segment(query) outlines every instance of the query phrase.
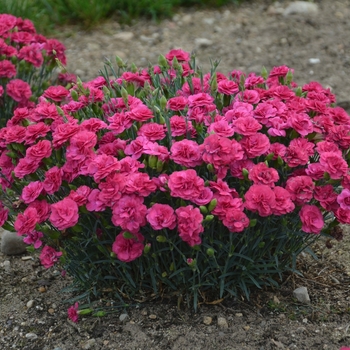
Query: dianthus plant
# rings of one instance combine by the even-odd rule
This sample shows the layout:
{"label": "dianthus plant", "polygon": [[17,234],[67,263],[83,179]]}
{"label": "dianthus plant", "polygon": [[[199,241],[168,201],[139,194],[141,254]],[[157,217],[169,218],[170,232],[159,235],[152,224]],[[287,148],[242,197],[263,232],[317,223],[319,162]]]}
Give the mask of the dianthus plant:
{"label": "dianthus plant", "polygon": [[[1,127],[6,125],[7,120],[11,118],[15,108],[19,107],[26,108],[26,107],[33,108],[37,99],[49,85],[57,83],[57,74],[54,75],[57,65],[55,59],[59,59],[62,65],[66,63],[65,50],[64,45],[55,39],[49,39],[37,33],[33,24],[30,20],[18,17],[8,14],[0,14],[0,107],[1,111],[0,122]],[[63,83],[74,80],[74,76],[62,73],[61,78]],[[23,110],[17,113],[25,113]]]}
{"label": "dianthus plant", "polygon": [[339,235],[338,224],[350,222],[350,179],[348,161],[350,118],[343,108],[335,107],[335,95],[315,81],[299,87],[292,79],[292,69],[285,66],[274,67],[269,73],[265,70],[259,75],[234,70],[226,75],[216,71],[216,62],[210,72],[204,75],[195,65],[195,59],[182,50],[172,50],[165,56],[160,56],[158,65],[139,70],[134,64],[130,69],[117,57],[117,70],[110,62],[102,75],[86,83],[79,82],[70,89],[52,86],[44,92],[36,106],[27,108],[26,113],[16,110],[8,125],[0,131],[3,202],[0,223],[26,237],[25,241],[41,249],[40,258],[43,265],[49,267],[60,261],[79,287],[98,295],[103,291],[109,291],[120,298],[147,298],[148,293],[164,294],[171,289],[193,300],[195,307],[199,301],[242,292],[248,296],[252,286],[277,285],[282,273],[295,268],[296,256],[323,232]]}

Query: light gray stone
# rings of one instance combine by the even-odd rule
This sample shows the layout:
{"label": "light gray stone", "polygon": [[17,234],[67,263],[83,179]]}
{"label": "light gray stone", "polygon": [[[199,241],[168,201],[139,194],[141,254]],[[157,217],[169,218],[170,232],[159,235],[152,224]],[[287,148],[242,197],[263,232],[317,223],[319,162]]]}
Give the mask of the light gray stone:
{"label": "light gray stone", "polygon": [[226,319],[223,317],[218,317],[218,327],[221,328],[226,329],[228,328],[228,324]]}
{"label": "light gray stone", "polygon": [[134,33],[130,32],[119,32],[121,33],[114,34],[113,37],[115,39],[124,41],[128,41],[133,39],[134,37]]}
{"label": "light gray stone", "polygon": [[1,252],[6,255],[17,255],[26,252],[26,249],[27,245],[23,242],[23,238],[22,236],[18,236],[16,232],[12,232],[4,230],[2,233],[1,238]]}
{"label": "light gray stone", "polygon": [[318,10],[318,6],[317,4],[305,1],[297,1],[290,3],[285,9],[283,13],[284,16],[288,16],[292,14],[303,14],[312,15],[317,14]]}
{"label": "light gray stone", "polygon": [[26,305],[28,309],[32,308],[34,304],[34,300],[29,300]]}
{"label": "light gray stone", "polygon": [[86,342],[83,346],[83,349],[89,350],[87,349],[93,349],[91,348],[95,345],[96,341],[93,337],[92,339],[90,339],[87,341]]}
{"label": "light gray stone", "polygon": [[310,303],[310,299],[307,288],[305,287],[299,287],[293,291],[293,295],[299,302],[304,303]]}
{"label": "light gray stone", "polygon": [[38,338],[38,336],[34,333],[27,333],[25,336],[26,338],[30,340],[34,340]]}
{"label": "light gray stone", "polygon": [[119,319],[121,322],[125,322],[129,319],[129,315],[125,313],[123,315],[122,313],[119,317]]}
{"label": "light gray stone", "polygon": [[197,48],[202,48],[207,47],[213,44],[213,41],[209,39],[205,38],[196,38],[195,40],[195,44]]}
{"label": "light gray stone", "polygon": [[208,316],[204,316],[203,319],[203,323],[206,325],[210,325],[212,322],[212,317]]}

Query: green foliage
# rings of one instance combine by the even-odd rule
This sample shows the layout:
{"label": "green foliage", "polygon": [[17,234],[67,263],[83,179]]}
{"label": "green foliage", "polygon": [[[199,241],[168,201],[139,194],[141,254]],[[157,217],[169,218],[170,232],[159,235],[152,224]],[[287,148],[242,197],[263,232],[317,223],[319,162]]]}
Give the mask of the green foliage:
{"label": "green foliage", "polygon": [[39,0],[0,0],[0,13],[7,13],[32,20],[37,28],[40,32],[47,33],[55,29],[55,25],[62,25],[68,23],[80,24],[88,28],[97,24],[103,20],[115,15],[119,16],[123,21],[129,21],[133,18],[146,17],[156,20],[163,18],[172,16],[175,10],[182,6],[189,7],[193,6],[200,7],[218,7],[232,3],[237,4],[243,0],[143,0]]}

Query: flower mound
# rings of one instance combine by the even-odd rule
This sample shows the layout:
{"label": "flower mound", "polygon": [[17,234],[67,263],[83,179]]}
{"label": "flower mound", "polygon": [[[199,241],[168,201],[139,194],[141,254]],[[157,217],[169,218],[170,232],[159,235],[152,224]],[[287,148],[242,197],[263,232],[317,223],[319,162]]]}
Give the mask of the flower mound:
{"label": "flower mound", "polygon": [[[350,144],[350,117],[342,108],[334,106],[335,96],[315,81],[299,87],[292,80],[292,70],[284,66],[273,68],[270,73],[263,71],[261,76],[234,71],[226,75],[219,72],[204,75],[194,70],[194,62],[188,52],[173,49],[165,56],[160,56],[158,65],[147,70],[134,67],[129,72],[122,60],[117,57],[118,69],[114,79],[102,76],[85,83],[79,82],[68,88],[52,86],[44,91],[37,104],[16,109],[6,127],[0,130],[0,156],[2,196],[1,221],[5,227],[14,229],[37,249],[42,247],[41,258],[43,266],[50,267],[60,259],[77,283],[87,290],[110,287],[115,291],[126,290],[130,297],[141,290],[157,293],[165,287],[192,294],[196,306],[200,291],[213,290],[221,294],[237,294],[239,289],[248,295],[250,287],[277,283],[275,276],[289,269],[294,258],[322,232],[329,233],[340,223],[350,224],[350,177],[348,163],[348,151]],[[14,68],[8,64],[5,68],[10,79],[15,75]],[[72,307],[69,318],[76,320],[76,308]],[[19,206],[6,206],[16,198]],[[27,97],[25,86],[19,96]]]}

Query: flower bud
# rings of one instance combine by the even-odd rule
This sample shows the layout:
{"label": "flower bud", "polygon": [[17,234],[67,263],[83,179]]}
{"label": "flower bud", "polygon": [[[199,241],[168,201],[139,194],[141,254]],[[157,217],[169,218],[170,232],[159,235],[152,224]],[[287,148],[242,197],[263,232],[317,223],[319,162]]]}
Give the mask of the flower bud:
{"label": "flower bud", "polygon": [[133,239],[134,237],[135,236],[131,233],[127,231],[126,231],[124,232],[123,233],[123,237],[126,239]]}
{"label": "flower bud", "polygon": [[174,263],[171,263],[170,267],[169,268],[170,271],[174,271]]}
{"label": "flower bud", "polygon": [[156,238],[157,242],[161,243],[165,243],[167,240],[167,238],[166,237],[162,235],[158,235]]}
{"label": "flower bud", "polygon": [[113,252],[111,252],[110,255],[111,258],[116,258],[116,254]]}
{"label": "flower bud", "polygon": [[117,152],[119,157],[122,158],[126,157],[125,156],[125,155],[124,151],[120,149],[121,150],[117,150],[119,151]]}
{"label": "flower bud", "polygon": [[149,243],[147,243],[144,247],[144,254],[148,254],[151,248],[151,244]]}
{"label": "flower bud", "polygon": [[110,97],[111,97],[111,92],[108,88],[107,86],[103,86],[102,89],[105,96]]}
{"label": "flower bud", "polygon": [[214,172],[214,168],[212,164],[207,164],[207,167],[208,171],[213,173]]}
{"label": "flower bud", "polygon": [[210,212],[215,209],[215,208],[217,204],[217,200],[215,197],[214,200],[213,198],[209,204],[208,208],[209,212]]}
{"label": "flower bud", "polygon": [[206,206],[200,206],[199,209],[200,207],[200,212],[205,215],[208,213],[208,210]]}
{"label": "flower bud", "polygon": [[255,227],[257,223],[257,219],[251,219],[249,223],[249,227]]}
{"label": "flower bud", "polygon": [[169,65],[166,59],[163,55],[159,55],[158,59],[158,63],[160,67],[164,68],[168,68],[169,66]]}
{"label": "flower bud", "polygon": [[128,105],[128,94],[127,90],[123,87],[121,87],[121,95],[124,102],[127,107]]}
{"label": "flower bud", "polygon": [[283,161],[283,160],[279,155],[277,159],[278,165],[282,166],[284,162]]}
{"label": "flower bud", "polygon": [[247,169],[245,168],[243,168],[242,171],[243,176],[245,180],[248,180],[248,177],[249,173]]}
{"label": "flower bud", "polygon": [[121,68],[125,67],[125,65],[122,59],[118,56],[116,56],[116,62],[118,67]]}
{"label": "flower bud", "polygon": [[266,80],[268,77],[268,72],[266,68],[264,66],[261,71],[261,76]]}
{"label": "flower bud", "polygon": [[150,168],[155,169],[157,168],[157,164],[158,158],[156,156],[152,155],[151,154],[148,158],[148,164]]}
{"label": "flower bud", "polygon": [[137,66],[133,63],[131,65],[131,71],[132,73],[136,73],[138,69],[137,70]]}
{"label": "flower bud", "polygon": [[93,310],[91,309],[81,309],[83,310],[79,310],[76,312],[80,315],[86,315],[92,313]]}
{"label": "flower bud", "polygon": [[167,100],[165,96],[162,96],[160,100],[160,106],[162,110],[165,110],[167,102]]}
{"label": "flower bud", "polygon": [[159,161],[158,159],[156,168],[157,172],[161,172],[163,169],[164,161],[163,163],[160,159]]}
{"label": "flower bud", "polygon": [[216,93],[218,88],[217,79],[217,75],[218,74],[214,73],[211,80],[210,87],[211,87],[211,91],[215,93],[215,91]]}
{"label": "flower bud", "polygon": [[273,151],[272,153],[269,153],[266,157],[266,162],[267,162],[273,159],[274,155]]}
{"label": "flower bud", "polygon": [[290,69],[287,73],[286,77],[285,78],[285,83],[286,85],[290,85],[290,83],[291,83],[293,79],[293,75]]}
{"label": "flower bud", "polygon": [[95,313],[91,316],[98,317],[102,317],[106,315],[106,312],[104,311],[99,311]]}
{"label": "flower bud", "polygon": [[215,250],[212,248],[208,248],[206,251],[206,252],[209,257],[213,257],[215,253]]}
{"label": "flower bud", "polygon": [[74,101],[78,101],[79,97],[77,92],[75,91],[77,90],[72,89],[70,92],[71,96]]}
{"label": "flower bud", "polygon": [[187,263],[192,269],[194,271],[196,270],[197,264],[196,259],[188,258],[187,261]]}
{"label": "flower bud", "polygon": [[164,125],[166,122],[164,117],[162,116],[160,116],[159,121],[160,124]]}
{"label": "flower bud", "polygon": [[178,61],[176,57],[174,57],[172,61],[172,67],[176,70],[180,69],[181,68],[182,68]]}
{"label": "flower bud", "polygon": [[206,215],[205,220],[204,218],[203,222],[209,222],[213,220],[214,219],[214,215]]}

